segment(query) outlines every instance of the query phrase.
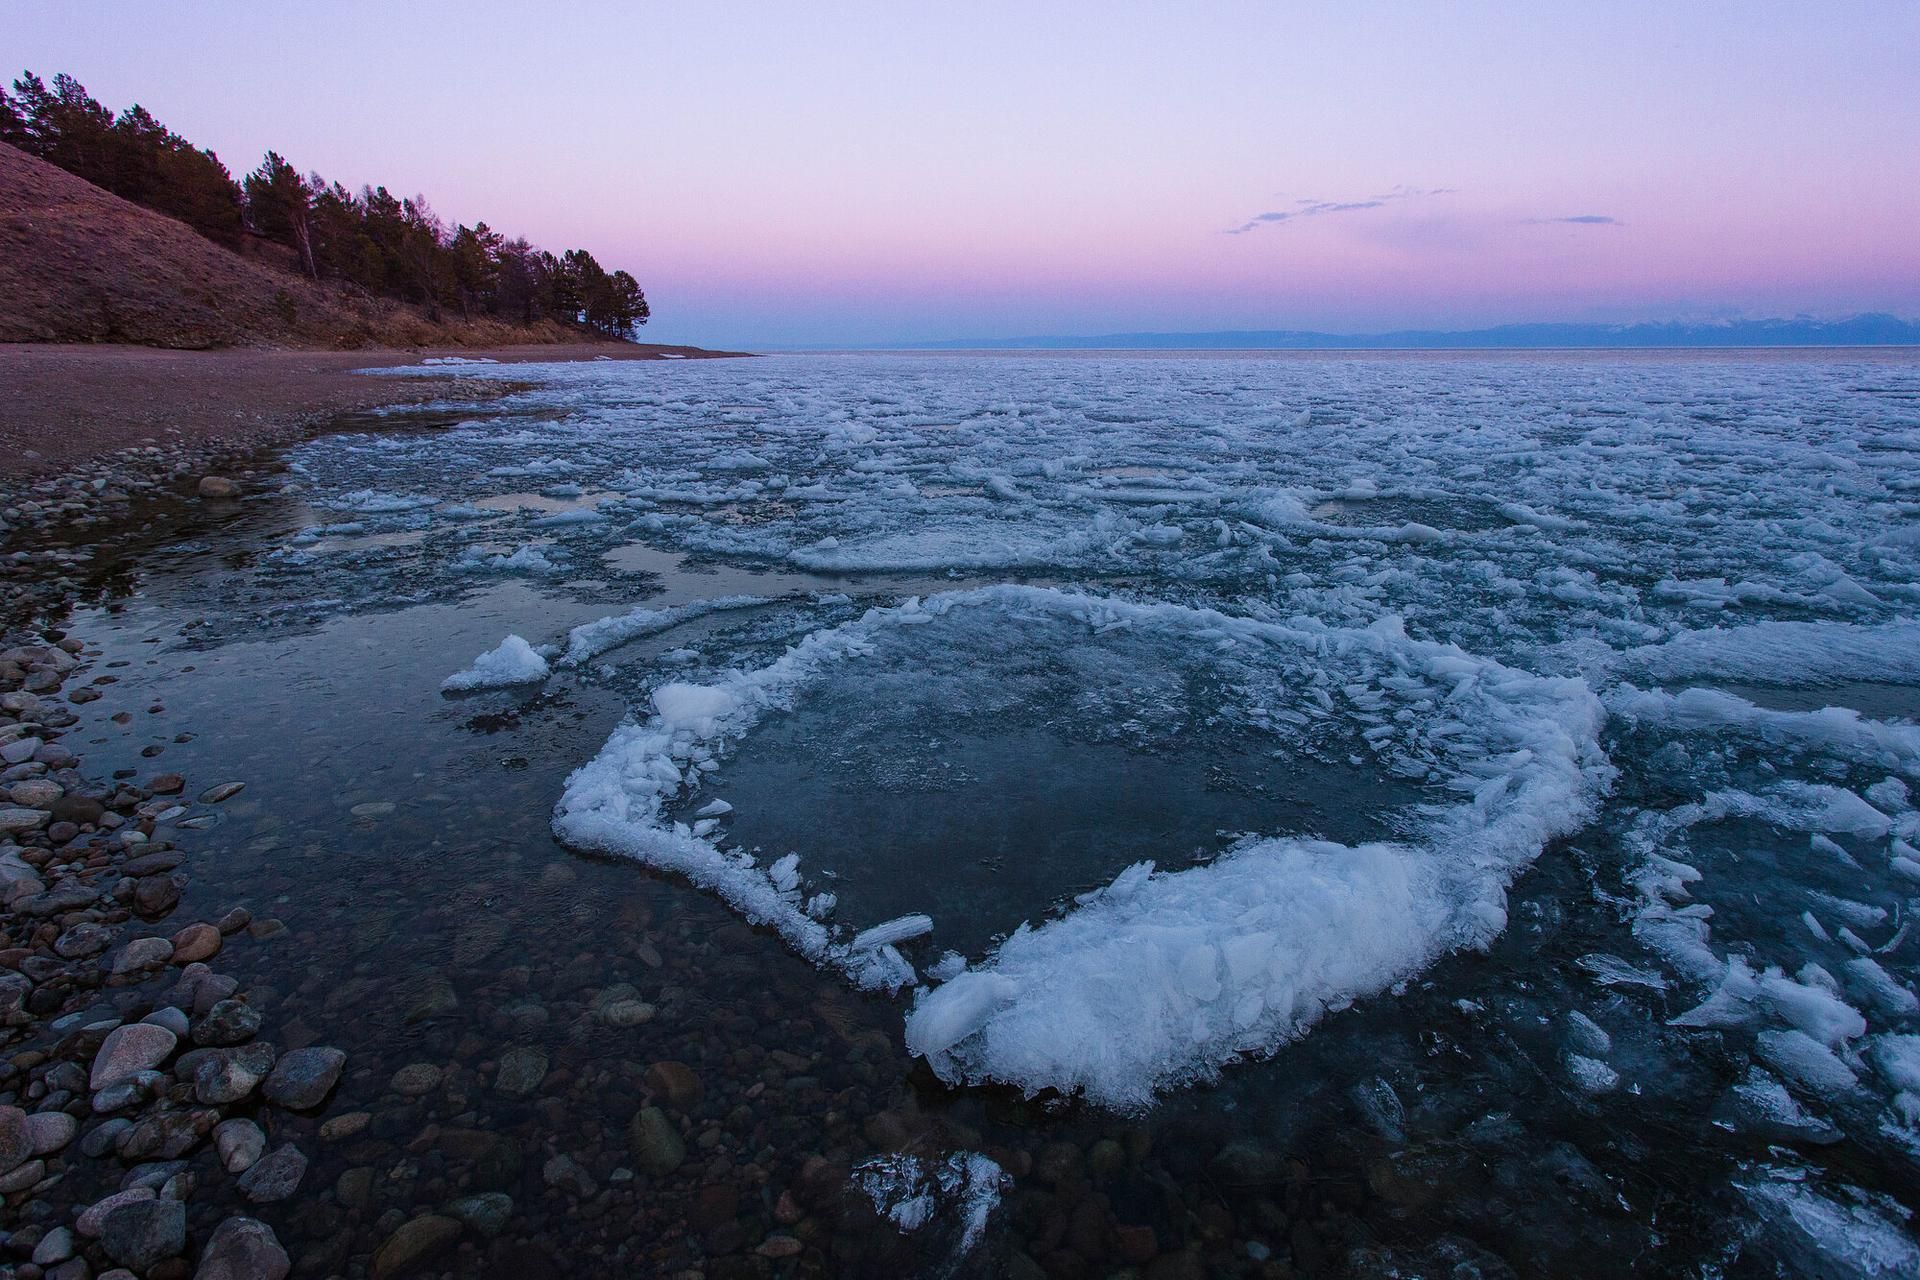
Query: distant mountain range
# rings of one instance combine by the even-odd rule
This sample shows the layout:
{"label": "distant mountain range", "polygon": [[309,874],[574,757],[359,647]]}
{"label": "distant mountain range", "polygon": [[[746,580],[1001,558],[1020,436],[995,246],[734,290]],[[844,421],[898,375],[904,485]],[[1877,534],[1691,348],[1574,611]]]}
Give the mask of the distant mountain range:
{"label": "distant mountain range", "polygon": [[1701,348],[1892,346],[1920,345],[1920,323],[1887,314],[1871,313],[1828,322],[1809,318],[1746,320],[1713,323],[1571,324],[1520,324],[1461,331],[1408,330],[1359,335],[1285,330],[1240,330],[1182,333],[1127,333],[1090,336],[1036,336],[1000,339],[966,339],[900,344],[904,350],[1007,350],[1011,349],[1400,350]]}

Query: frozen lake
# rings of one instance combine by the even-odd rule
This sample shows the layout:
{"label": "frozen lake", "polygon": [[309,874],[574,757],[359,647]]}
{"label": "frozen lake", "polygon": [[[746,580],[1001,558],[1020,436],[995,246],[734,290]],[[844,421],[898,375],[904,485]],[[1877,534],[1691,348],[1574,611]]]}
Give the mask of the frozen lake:
{"label": "frozen lake", "polygon": [[[1335,1246],[1261,1219],[1291,1159],[1350,1142],[1379,1266],[1608,1274],[1658,1248],[1656,1270],[1702,1274],[1913,1274],[1920,1140],[1920,726],[1920,362],[1907,355],[1505,357],[829,356],[666,364],[475,365],[466,372],[527,385],[492,403],[407,412],[299,447],[284,485],[239,525],[143,562],[143,591],[89,625],[155,637],[235,700],[286,670],[278,715],[383,716],[341,753],[487,735],[487,752],[520,761],[506,776],[420,759],[421,788],[472,798],[580,854],[601,926],[659,883],[691,885],[872,1007],[925,1109],[952,1108],[959,1137],[859,1183],[937,1271],[1055,1250],[1003,1149],[1155,1137],[1103,1193],[1113,1217],[1168,1229],[1149,1184],[1225,1188],[1227,1250],[1247,1267]],[[388,672],[379,688],[338,671],[352,646]]]}

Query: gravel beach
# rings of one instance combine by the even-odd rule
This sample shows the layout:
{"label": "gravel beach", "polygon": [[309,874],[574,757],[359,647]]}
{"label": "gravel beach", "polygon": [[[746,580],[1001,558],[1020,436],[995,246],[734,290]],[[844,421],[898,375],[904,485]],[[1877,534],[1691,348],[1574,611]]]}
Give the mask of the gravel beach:
{"label": "gravel beach", "polygon": [[416,364],[431,358],[489,359],[503,363],[599,360],[701,359],[738,355],[689,347],[606,342],[502,348],[338,351],[234,349],[187,351],[116,345],[0,344],[0,478],[47,477],[128,448],[186,446],[238,449],[286,441],[339,413],[434,399],[461,390],[470,399],[475,389],[460,386],[454,365],[447,380],[356,378],[356,369]]}

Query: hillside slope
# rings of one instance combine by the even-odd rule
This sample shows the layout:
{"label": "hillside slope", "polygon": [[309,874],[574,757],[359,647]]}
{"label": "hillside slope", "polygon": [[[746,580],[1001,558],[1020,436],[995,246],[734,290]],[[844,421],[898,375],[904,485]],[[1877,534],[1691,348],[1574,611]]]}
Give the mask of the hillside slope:
{"label": "hillside slope", "polygon": [[0,143],[0,342],[122,342],[165,347],[282,346],[334,348],[444,346],[597,342],[606,340],[550,322],[521,327],[489,320],[432,322],[416,307],[310,281],[259,258],[234,253],[201,237],[182,223],[134,204],[18,150]]}

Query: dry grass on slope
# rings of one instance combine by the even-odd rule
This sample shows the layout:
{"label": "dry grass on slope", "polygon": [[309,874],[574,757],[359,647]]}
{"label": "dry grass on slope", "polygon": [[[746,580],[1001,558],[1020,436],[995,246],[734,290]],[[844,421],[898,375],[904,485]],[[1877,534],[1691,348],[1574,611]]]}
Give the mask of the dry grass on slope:
{"label": "dry grass on slope", "polygon": [[0,342],[117,342],[176,348],[275,346],[330,348],[464,346],[605,341],[549,322],[513,327],[492,320],[432,322],[416,307],[305,279],[258,256],[244,256],[206,240],[180,222],[133,204],[12,147],[0,143]]}

